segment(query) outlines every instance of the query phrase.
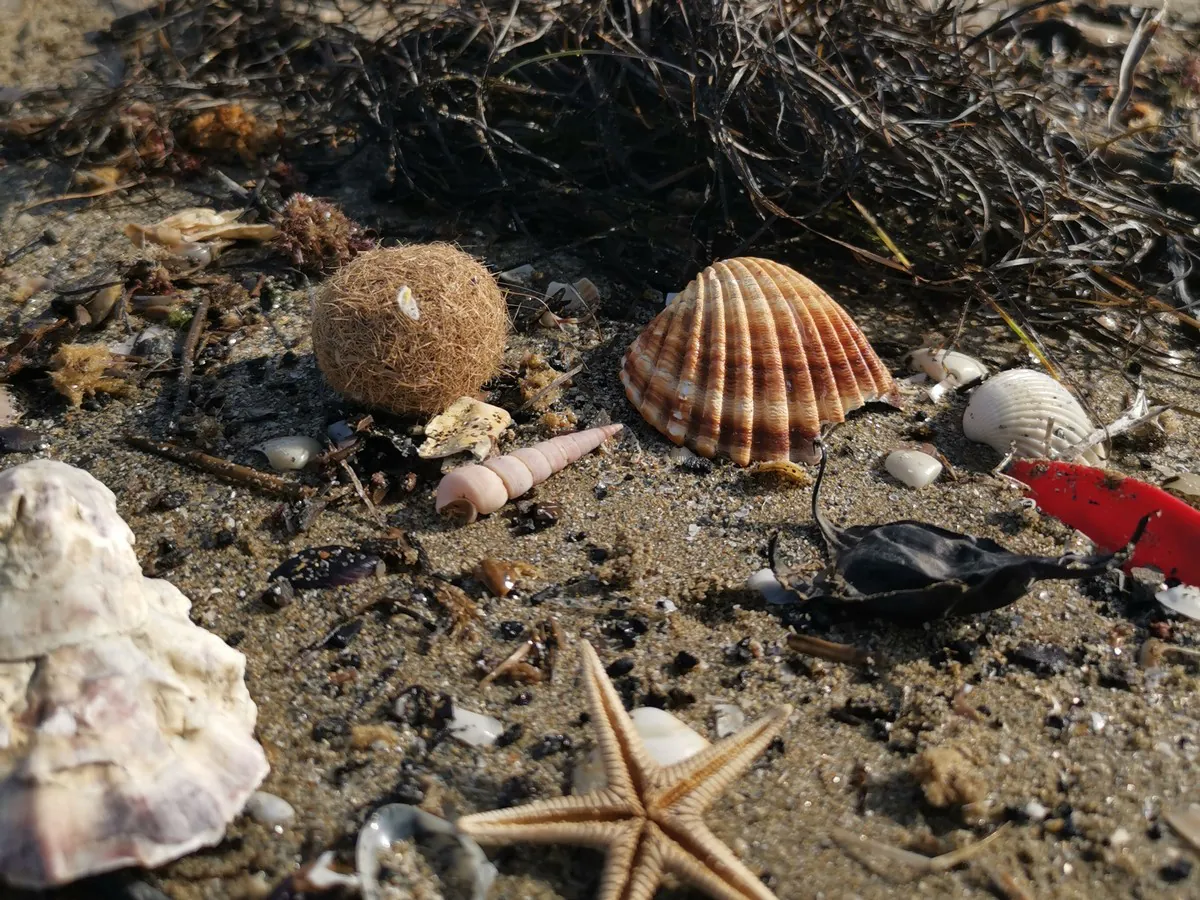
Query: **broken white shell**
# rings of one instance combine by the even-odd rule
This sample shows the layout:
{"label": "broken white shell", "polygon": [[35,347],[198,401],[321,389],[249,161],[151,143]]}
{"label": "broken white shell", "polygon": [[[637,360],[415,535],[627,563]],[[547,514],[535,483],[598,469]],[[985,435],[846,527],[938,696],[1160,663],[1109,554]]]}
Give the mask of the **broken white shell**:
{"label": "broken white shell", "polygon": [[283,436],[267,440],[252,448],[264,453],[271,467],[278,471],[291,471],[303,469],[310,461],[322,452],[321,444],[309,436]]}
{"label": "broken white shell", "polygon": [[929,454],[916,450],[897,450],[890,453],[885,461],[885,467],[888,473],[907,486],[914,489],[924,488],[937,479],[943,468],[941,462]]}
{"label": "broken white shell", "polygon": [[1157,592],[1155,596],[1159,603],[1171,611],[1192,619],[1200,620],[1200,588],[1183,584],[1179,584],[1174,587]]}
{"label": "broken white shell", "polygon": [[58,461],[36,460],[0,473],[0,880],[21,887],[42,888],[127,866],[155,867],[219,840],[269,770],[264,754],[252,735],[257,711],[243,682],[245,657],[188,620],[189,600],[167,581],[143,578],[133,547],[133,535],[117,513],[113,493],[87,473]]}
{"label": "broken white shell", "polygon": [[[965,436],[970,440],[988,444],[1000,454],[1007,454],[1013,444],[1016,456],[1023,458],[1056,458],[1073,445],[1087,438],[1095,429],[1087,414],[1073,395],[1056,380],[1037,370],[1015,369],[996,374],[973,391],[964,415],[963,428]],[[1102,446],[1095,446],[1082,455],[1083,461],[1092,466],[1101,466],[1107,455]]]}
{"label": "broken white shell", "polygon": [[931,378],[939,382],[950,380],[956,386],[960,386],[980,378],[986,377],[988,371],[985,365],[977,359],[956,351],[922,348],[912,352],[909,356],[909,364],[917,371],[923,372]]}

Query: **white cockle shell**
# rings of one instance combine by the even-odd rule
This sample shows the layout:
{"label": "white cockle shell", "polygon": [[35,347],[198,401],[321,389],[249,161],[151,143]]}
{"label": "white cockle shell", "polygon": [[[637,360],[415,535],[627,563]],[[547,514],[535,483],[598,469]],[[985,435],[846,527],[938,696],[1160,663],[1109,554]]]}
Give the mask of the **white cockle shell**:
{"label": "white cockle shell", "polygon": [[[988,444],[1001,454],[1007,454],[1013,444],[1018,458],[1054,458],[1091,434],[1096,429],[1086,412],[1073,395],[1056,380],[1041,372],[1027,369],[1013,369],[994,375],[973,391],[964,415],[963,430],[967,439]],[[1103,446],[1096,445],[1081,456],[1088,465],[1102,465],[1107,456]]]}
{"label": "white cockle shell", "polygon": [[189,620],[190,601],[166,580],[143,578],[133,547],[133,535],[117,513],[113,493],[87,473],[60,462],[39,459],[0,474],[0,882],[37,890],[126,866],[154,867],[221,840],[227,826],[269,771],[265,755],[252,735],[257,711],[244,683],[244,656]]}

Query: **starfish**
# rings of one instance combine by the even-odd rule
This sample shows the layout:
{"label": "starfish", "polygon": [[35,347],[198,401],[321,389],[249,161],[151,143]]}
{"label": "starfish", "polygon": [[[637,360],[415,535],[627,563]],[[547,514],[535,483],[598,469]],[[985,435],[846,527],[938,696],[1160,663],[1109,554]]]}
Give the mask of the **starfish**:
{"label": "starfish", "polygon": [[582,642],[583,678],[607,778],[606,788],[582,794],[539,801],[522,806],[467,815],[456,820],[457,830],[483,845],[499,845],[521,842],[586,846],[606,850],[607,856],[597,900],[650,900],[668,872],[719,900],[779,900],[705,825],[701,815],[733,780],[745,771],[782,728],[793,708],[782,704],[751,725],[675,765],[664,767],[653,762],[591,644]]}

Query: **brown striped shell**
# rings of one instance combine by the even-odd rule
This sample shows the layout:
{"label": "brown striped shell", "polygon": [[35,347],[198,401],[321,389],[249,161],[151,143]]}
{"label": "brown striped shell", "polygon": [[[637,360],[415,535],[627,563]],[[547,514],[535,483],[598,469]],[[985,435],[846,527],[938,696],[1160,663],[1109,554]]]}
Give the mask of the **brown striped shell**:
{"label": "brown striped shell", "polygon": [[621,375],[628,399],[651,424],[673,442],[708,458],[722,453],[741,466],[760,461],[815,462],[819,456],[813,445],[824,424],[843,421],[847,413],[872,401],[900,403],[894,380],[849,315],[813,282],[791,269],[769,260],[745,257],[720,261],[707,268],[650,323],[625,354]]}

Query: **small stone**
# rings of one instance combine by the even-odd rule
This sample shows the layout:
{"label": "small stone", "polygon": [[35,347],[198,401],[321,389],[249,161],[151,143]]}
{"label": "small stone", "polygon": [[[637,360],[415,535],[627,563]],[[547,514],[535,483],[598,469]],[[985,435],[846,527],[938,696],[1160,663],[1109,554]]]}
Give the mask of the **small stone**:
{"label": "small stone", "polygon": [[1162,878],[1169,883],[1177,883],[1187,879],[1190,875],[1193,869],[1193,863],[1183,858],[1177,858],[1176,860],[1161,867],[1159,871]]}
{"label": "small stone", "polygon": [[272,439],[255,446],[254,448],[265,455],[271,467],[278,471],[292,471],[302,469],[314,458],[321,453],[323,447],[315,440],[306,436],[286,436]]}
{"label": "small stone", "polygon": [[269,826],[280,826],[290,823],[295,817],[295,810],[287,801],[271,793],[260,791],[255,791],[248,800],[245,807],[245,813],[258,823]]}
{"label": "small stone", "polygon": [[4,427],[0,427],[0,453],[18,453],[31,452],[40,448],[45,442],[45,438],[40,433],[18,425],[11,425]]}
{"label": "small stone", "polygon": [[289,579],[280,577],[271,582],[261,595],[262,602],[271,609],[283,609],[295,601],[295,592]]}
{"label": "small stone", "polygon": [[1049,814],[1049,810],[1042,804],[1035,800],[1031,800],[1024,806],[1022,811],[1032,822],[1039,823],[1045,820]]}
{"label": "small stone", "polygon": [[916,489],[924,488],[937,479],[943,468],[942,464],[935,458],[923,452],[915,450],[897,450],[890,453],[885,461],[885,469],[896,479],[911,488]]}
{"label": "small stone", "polygon": [[685,674],[691,671],[699,665],[699,659],[688,651],[679,651],[673,662],[673,666],[676,672],[680,674]]}
{"label": "small stone", "polygon": [[621,657],[614,661],[606,667],[606,673],[611,677],[618,677],[629,674],[635,666],[635,661],[629,657]]}

